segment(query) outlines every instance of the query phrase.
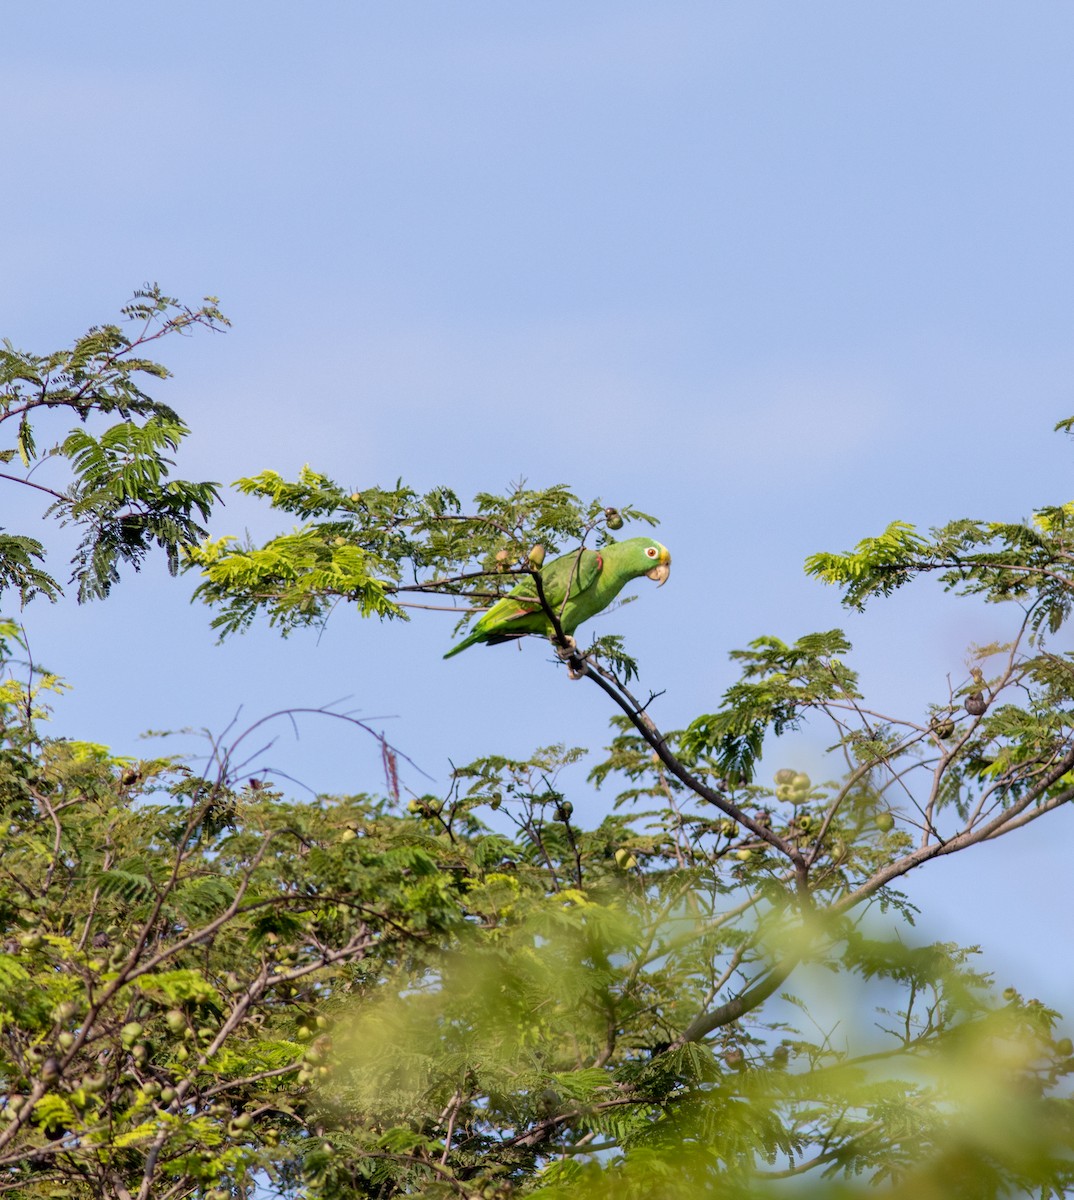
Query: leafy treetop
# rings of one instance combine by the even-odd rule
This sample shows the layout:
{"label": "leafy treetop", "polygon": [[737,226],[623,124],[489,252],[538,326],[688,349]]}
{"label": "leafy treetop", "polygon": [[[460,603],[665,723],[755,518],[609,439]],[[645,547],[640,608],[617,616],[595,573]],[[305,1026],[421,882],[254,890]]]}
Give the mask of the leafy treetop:
{"label": "leafy treetop", "polygon": [[[193,310],[151,286],[141,289],[121,312],[128,328],[113,324],[92,327],[69,348],[42,356],[20,351],[5,339],[0,350],[0,426],[9,431],[9,446],[0,450],[0,481],[29,489],[48,498],[47,513],[76,528],[80,538],[71,563],[79,600],[107,596],[124,563],[138,568],[154,544],[164,550],[172,574],[177,572],[181,551],[206,536],[201,524],[218,498],[218,485],[168,479],[173,453],[189,431],[175,412],[143,390],[142,377],[163,381],[170,374],[163,365],[145,356],[145,348],[160,339],[202,327],[220,331],[229,324],[212,297]],[[0,531],[0,590],[13,589],[24,603],[37,594],[55,600],[62,592],[61,584],[41,566],[45,556],[42,542],[23,534]],[[60,412],[80,422],[55,444],[39,449],[40,437],[54,415]],[[40,468],[65,459],[72,477],[69,483],[44,483],[34,477]],[[119,417],[119,422],[91,432],[96,417]]]}

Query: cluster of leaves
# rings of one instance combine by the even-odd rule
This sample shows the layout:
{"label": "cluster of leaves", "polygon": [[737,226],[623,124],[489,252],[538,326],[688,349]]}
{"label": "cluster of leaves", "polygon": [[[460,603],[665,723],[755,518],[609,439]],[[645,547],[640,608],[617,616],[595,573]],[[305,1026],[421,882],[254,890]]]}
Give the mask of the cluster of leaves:
{"label": "cluster of leaves", "polygon": [[[172,453],[189,431],[175,412],[143,391],[140,378],[165,379],[169,373],[163,365],[144,356],[144,347],[160,339],[202,327],[219,330],[228,324],[212,297],[193,310],[153,286],[140,290],[121,312],[127,328],[112,324],[91,328],[69,348],[42,356],[19,351],[7,340],[0,346],[0,422],[11,434],[7,448],[0,449],[0,481],[30,489],[48,499],[47,514],[77,529],[80,538],[71,563],[80,600],[107,595],[125,563],[138,568],[154,545],[164,550],[172,574],[178,571],[180,553],[206,536],[202,524],[219,495],[216,484],[168,479]],[[37,594],[57,599],[63,587],[44,567],[45,551],[40,540],[0,530],[0,592],[12,588],[24,603]],[[80,424],[43,450],[40,443],[59,412]],[[42,482],[35,473],[45,465],[44,478],[50,478],[50,467],[62,460],[67,464],[71,482]],[[120,418],[110,426],[97,418]]]}
{"label": "cluster of leaves", "polygon": [[845,605],[861,610],[870,598],[887,595],[922,573],[937,572],[945,588],[961,594],[981,594],[988,602],[1020,601],[1030,609],[1032,629],[1056,633],[1070,614],[1074,598],[1074,503],[1045,507],[1035,512],[1028,523],[1006,523],[959,519],[934,530],[925,538],[911,525],[896,520],[881,535],[863,540],[848,553],[817,553],[806,561],[806,573],[843,588]]}
{"label": "cluster of leaves", "polygon": [[421,495],[398,482],[394,488],[365,487],[356,492],[307,467],[290,483],[271,470],[236,482],[242,492],[267,499],[272,507],[301,521],[292,532],[274,537],[261,546],[229,536],[207,542],[189,551],[189,563],[203,575],[195,595],[219,611],[212,624],[225,635],[244,630],[261,613],[284,633],[323,621],[341,600],[354,603],[362,615],[405,619],[409,607],[428,608],[425,597],[449,597],[464,613],[488,606],[518,582],[518,576],[531,570],[527,555],[538,544],[549,554],[593,540],[598,547],[608,538],[608,527],[620,528],[627,519],[653,525],[653,518],[631,507],[608,509],[598,500],[584,505],[563,485],[534,491],[520,481],[504,496],[480,493],[467,513],[456,493],[443,487]]}
{"label": "cluster of leaves", "polygon": [[[300,1180],[323,1155],[312,1093],[330,1051],[329,1023],[342,998],[396,972],[423,973],[425,960],[460,918],[459,888],[408,820],[387,817],[384,803],[362,797],[292,806],[265,785],[199,777],[178,762],[119,760],[97,745],[40,738],[43,692],[59,685],[50,677],[36,677],[31,689],[7,675],[0,693],[0,810],[5,842],[0,907],[0,1188],[26,1196],[219,1196],[249,1193],[257,1171]],[[4,625],[5,652],[17,649],[18,631]]]}

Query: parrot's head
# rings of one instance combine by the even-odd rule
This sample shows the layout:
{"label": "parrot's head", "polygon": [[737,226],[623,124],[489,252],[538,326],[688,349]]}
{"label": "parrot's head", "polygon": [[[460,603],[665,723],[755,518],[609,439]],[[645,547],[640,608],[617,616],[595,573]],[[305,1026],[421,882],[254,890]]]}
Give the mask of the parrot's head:
{"label": "parrot's head", "polygon": [[666,547],[653,539],[641,537],[614,544],[615,556],[634,577],[643,575],[657,582],[660,587],[667,581],[670,572],[671,556]]}
{"label": "parrot's head", "polygon": [[662,586],[669,579],[671,561],[671,557],[668,549],[657,541],[645,549],[646,558],[653,564],[650,570],[646,571],[646,577],[658,582],[658,586]]}

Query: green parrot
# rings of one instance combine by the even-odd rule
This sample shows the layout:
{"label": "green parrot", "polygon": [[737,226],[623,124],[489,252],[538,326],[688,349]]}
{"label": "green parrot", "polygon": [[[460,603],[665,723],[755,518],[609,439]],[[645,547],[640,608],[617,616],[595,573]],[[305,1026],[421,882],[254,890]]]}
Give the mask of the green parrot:
{"label": "green parrot", "polygon": [[[557,612],[563,632],[569,637],[580,624],[608,607],[627,583],[643,575],[655,580],[661,586],[668,579],[671,560],[669,552],[661,543],[649,538],[640,537],[606,545],[598,552],[583,548],[557,558],[541,569],[542,585],[547,602]],[[479,642],[493,645],[531,634],[553,637],[554,629],[539,603],[533,578],[527,575],[510,593],[482,614],[469,634],[443,656],[448,658]]]}

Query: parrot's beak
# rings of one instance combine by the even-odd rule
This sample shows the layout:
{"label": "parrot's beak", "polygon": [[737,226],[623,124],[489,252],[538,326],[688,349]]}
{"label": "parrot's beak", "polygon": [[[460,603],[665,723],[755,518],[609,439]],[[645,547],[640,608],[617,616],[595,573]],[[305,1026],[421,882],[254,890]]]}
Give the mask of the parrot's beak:
{"label": "parrot's beak", "polygon": [[653,567],[650,571],[646,572],[646,577],[658,582],[658,586],[662,586],[669,579],[671,558],[669,553],[665,547],[661,547],[661,551],[657,566]]}

